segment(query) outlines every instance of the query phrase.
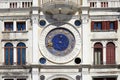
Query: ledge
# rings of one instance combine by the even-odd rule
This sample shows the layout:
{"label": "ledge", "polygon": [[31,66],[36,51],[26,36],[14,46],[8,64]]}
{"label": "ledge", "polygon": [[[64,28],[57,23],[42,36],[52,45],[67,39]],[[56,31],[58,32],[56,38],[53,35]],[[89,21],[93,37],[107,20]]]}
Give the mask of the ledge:
{"label": "ledge", "polygon": [[2,33],[27,33],[29,31],[2,31]]}
{"label": "ledge", "polygon": [[104,8],[100,7],[92,7],[94,8],[90,7],[90,11],[91,10],[97,11],[95,10],[99,11],[103,10],[110,11],[115,11],[119,12],[120,11],[120,7],[108,7],[106,8],[102,7]]}
{"label": "ledge", "polygon": [[28,39],[3,39],[0,41],[28,41]]}
{"label": "ledge", "polygon": [[117,38],[111,38],[109,39],[91,39],[91,41],[111,41],[112,40],[113,41],[117,41],[119,39]]}
{"label": "ledge", "polygon": [[119,65],[114,64],[112,65],[0,65],[0,69],[30,69],[34,68],[45,69],[80,69],[84,68],[95,69],[109,69],[113,68],[111,69],[115,68],[120,69],[120,65],[118,64]]}

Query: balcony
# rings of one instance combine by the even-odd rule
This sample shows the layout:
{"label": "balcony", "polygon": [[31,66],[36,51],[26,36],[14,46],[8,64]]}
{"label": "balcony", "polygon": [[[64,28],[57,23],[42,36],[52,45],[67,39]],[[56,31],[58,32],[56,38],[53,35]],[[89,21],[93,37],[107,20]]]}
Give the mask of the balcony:
{"label": "balcony", "polygon": [[[40,7],[41,5],[42,10],[47,17],[45,18],[50,18],[47,20],[51,21],[53,20],[56,21],[66,21],[70,19],[71,17],[71,15],[75,14],[77,10],[78,11],[81,7],[82,2],[81,1],[83,0],[41,0]],[[50,20],[51,18],[52,20]]]}
{"label": "balcony", "polygon": [[88,0],[88,2],[91,8],[120,8],[120,0],[108,0],[110,1],[106,0]]}
{"label": "balcony", "polygon": [[78,9],[79,7],[80,9],[81,4],[81,0],[42,0],[41,3],[41,5],[39,6],[41,6],[43,11],[46,11],[51,14],[60,14],[58,13],[68,14],[72,13]]}
{"label": "balcony", "polygon": [[28,8],[32,7],[32,0],[13,0],[15,1],[9,0],[0,0],[0,9],[13,8],[11,9],[20,8]]}
{"label": "balcony", "polygon": [[80,6],[82,4],[82,0],[42,0],[41,3],[42,1],[41,6],[47,4],[51,5],[56,4],[63,4],[76,6]]}

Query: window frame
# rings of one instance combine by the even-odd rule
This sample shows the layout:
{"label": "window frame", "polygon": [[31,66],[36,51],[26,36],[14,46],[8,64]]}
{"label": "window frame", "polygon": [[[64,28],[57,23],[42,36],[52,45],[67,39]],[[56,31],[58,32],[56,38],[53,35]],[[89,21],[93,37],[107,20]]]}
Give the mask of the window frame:
{"label": "window frame", "polygon": [[[16,48],[17,50],[17,65],[25,65],[26,63],[26,48],[27,48],[25,44],[26,43],[19,42],[21,43],[18,43]],[[23,44],[25,46],[19,46],[19,44]],[[25,53],[23,54],[23,48],[24,50],[25,48]],[[20,49],[20,53],[18,53],[18,49]],[[23,63],[23,58],[24,57],[24,61]],[[23,55],[24,55],[25,56],[21,56]],[[19,57],[19,55],[20,55],[20,56]],[[19,59],[20,59],[20,60],[19,61]],[[19,64],[19,62],[20,62],[20,63]]]}
{"label": "window frame", "polygon": [[94,25],[94,31],[101,31],[102,29],[102,22],[98,21],[100,22],[95,22]]}
{"label": "window frame", "polygon": [[112,42],[108,42],[106,45],[106,64],[115,64],[115,51],[116,53],[115,48],[115,44]]}
{"label": "window frame", "polygon": [[[94,65],[102,65],[103,63],[103,45],[99,42],[98,42],[94,44],[94,53],[93,51],[94,55]],[[101,60],[98,60],[98,52],[102,52],[100,54],[100,58],[99,59]],[[97,58],[96,57],[97,54]],[[97,59],[97,61],[95,60]],[[101,62],[98,62],[99,61]]]}
{"label": "window frame", "polygon": [[[6,65],[13,65],[14,63],[14,48],[12,43],[6,43],[4,46],[4,64]],[[8,44],[12,45],[10,46],[5,46]],[[6,49],[8,49],[8,53],[6,53]],[[11,48],[12,50],[12,57],[11,56]],[[8,58],[8,61],[7,60],[6,62],[6,58]],[[5,56],[8,55],[8,57]],[[11,60],[11,58],[12,59],[12,63]],[[8,62],[8,64],[6,63]]]}
{"label": "window frame", "polygon": [[[14,24],[11,20],[11,22],[4,22],[4,31],[7,32],[12,32],[14,28]],[[7,30],[6,25],[10,25],[7,27],[9,27]]]}
{"label": "window frame", "polygon": [[[108,32],[113,31],[117,32],[118,28],[118,21],[116,20],[117,21],[91,21],[91,31],[94,32],[107,32],[110,31]],[[101,22],[101,28],[96,29],[94,28],[96,23],[100,23]],[[113,25],[113,29],[109,28],[112,26],[109,24],[113,23],[114,27]]]}
{"label": "window frame", "polygon": [[[26,31],[26,21],[17,21],[16,24],[16,30],[17,32],[21,32]],[[20,29],[17,27],[19,27],[18,24],[22,25],[23,26],[25,27],[20,27]]]}

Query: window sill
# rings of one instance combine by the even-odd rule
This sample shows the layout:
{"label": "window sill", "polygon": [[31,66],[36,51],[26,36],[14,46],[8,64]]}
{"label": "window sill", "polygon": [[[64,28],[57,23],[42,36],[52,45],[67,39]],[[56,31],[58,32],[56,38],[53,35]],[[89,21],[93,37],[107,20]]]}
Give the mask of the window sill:
{"label": "window sill", "polygon": [[117,32],[117,30],[93,30],[90,32]]}
{"label": "window sill", "polygon": [[117,64],[92,64],[94,65],[90,67],[93,68],[97,68],[95,69],[104,68],[118,68],[120,66]]}
{"label": "window sill", "polygon": [[27,33],[29,31],[2,31],[2,33]]}

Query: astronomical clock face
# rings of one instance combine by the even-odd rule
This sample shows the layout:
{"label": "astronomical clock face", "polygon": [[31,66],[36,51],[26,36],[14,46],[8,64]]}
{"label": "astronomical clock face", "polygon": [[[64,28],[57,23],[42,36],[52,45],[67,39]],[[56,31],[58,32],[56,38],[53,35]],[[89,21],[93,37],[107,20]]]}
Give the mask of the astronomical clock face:
{"label": "astronomical clock face", "polygon": [[39,44],[40,51],[43,56],[50,61],[54,63],[66,63],[72,60],[80,53],[81,45],[81,40],[80,35],[76,28],[75,28],[72,26],[68,24],[64,24],[66,25],[59,26],[59,27],[54,25],[50,25],[43,29],[43,30],[40,35]]}
{"label": "astronomical clock face", "polygon": [[68,30],[64,28],[56,28],[58,29],[54,29],[48,33],[45,39],[45,43],[46,47],[50,53],[56,56],[64,56],[68,54],[73,50],[75,43],[75,39],[73,34]]}

